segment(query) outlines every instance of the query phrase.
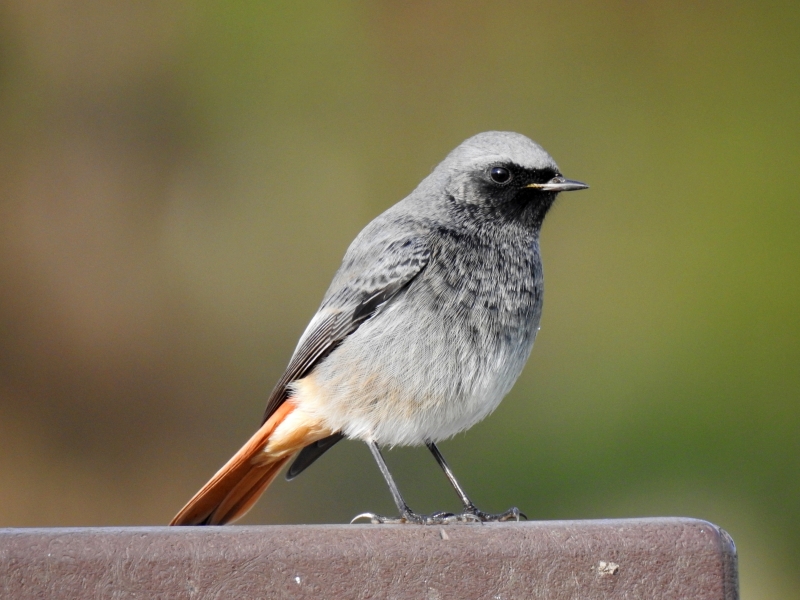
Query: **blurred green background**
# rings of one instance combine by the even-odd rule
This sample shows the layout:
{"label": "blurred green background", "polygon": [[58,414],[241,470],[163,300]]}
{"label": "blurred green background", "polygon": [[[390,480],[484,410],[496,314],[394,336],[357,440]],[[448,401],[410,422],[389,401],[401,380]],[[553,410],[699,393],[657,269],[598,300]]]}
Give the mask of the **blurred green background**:
{"label": "blurred green background", "polygon": [[[739,546],[743,598],[800,597],[800,199],[800,3],[487,2],[130,2],[1,0],[0,10],[0,526],[128,525],[164,524],[257,427],[266,400],[353,237],[369,220],[408,193],[452,147],[480,130],[501,129],[523,132],[547,147],[567,176],[589,182],[592,190],[562,198],[546,220],[542,241],[547,287],[543,328],[522,379],[492,417],[441,447],[464,486],[485,511],[517,505],[534,519],[564,519],[669,515],[706,518],[729,530]],[[346,441],[292,483],[278,480],[243,523],[345,522],[364,510],[392,513],[392,500],[365,446]],[[425,449],[395,449],[387,457],[411,506],[422,512],[459,506]]]}

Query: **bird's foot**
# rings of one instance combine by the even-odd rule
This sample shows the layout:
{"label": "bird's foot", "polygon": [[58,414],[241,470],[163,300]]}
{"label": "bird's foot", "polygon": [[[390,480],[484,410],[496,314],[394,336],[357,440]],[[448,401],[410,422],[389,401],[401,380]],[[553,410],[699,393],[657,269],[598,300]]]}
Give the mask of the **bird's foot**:
{"label": "bird's foot", "polygon": [[513,507],[502,513],[496,514],[491,514],[483,512],[473,505],[465,507],[465,512],[461,515],[456,515],[457,517],[472,516],[474,520],[482,522],[495,522],[518,521],[521,519],[528,520],[526,515],[517,508]]}
{"label": "bird's foot", "polygon": [[466,512],[462,514],[455,514],[447,512],[438,512],[427,515],[420,515],[409,510],[396,517],[387,517],[373,513],[363,513],[358,515],[351,520],[351,525],[360,519],[367,519],[374,524],[405,524],[409,523],[425,525],[439,525],[457,522],[481,522],[481,517],[470,512]]}

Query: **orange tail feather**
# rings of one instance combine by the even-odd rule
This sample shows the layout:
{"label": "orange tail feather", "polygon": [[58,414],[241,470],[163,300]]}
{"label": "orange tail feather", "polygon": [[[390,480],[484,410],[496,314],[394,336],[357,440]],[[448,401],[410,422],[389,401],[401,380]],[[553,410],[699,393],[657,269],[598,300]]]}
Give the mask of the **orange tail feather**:
{"label": "orange tail feather", "polygon": [[294,453],[320,437],[316,431],[311,431],[301,423],[295,434],[289,437],[289,447],[284,443],[278,456],[270,456],[263,451],[277,427],[296,409],[294,403],[288,401],[281,405],[252,437],[195,495],[172,520],[170,525],[222,525],[239,518],[247,512],[275,478]]}

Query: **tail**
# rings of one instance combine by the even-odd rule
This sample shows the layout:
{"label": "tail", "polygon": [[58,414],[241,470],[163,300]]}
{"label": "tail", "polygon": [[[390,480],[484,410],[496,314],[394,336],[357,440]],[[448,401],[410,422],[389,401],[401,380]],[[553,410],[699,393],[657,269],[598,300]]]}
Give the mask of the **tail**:
{"label": "tail", "polygon": [[251,508],[293,455],[307,445],[330,435],[329,431],[297,409],[292,400],[286,400],[240,450],[205,484],[171,521],[170,525],[222,525],[240,518]]}

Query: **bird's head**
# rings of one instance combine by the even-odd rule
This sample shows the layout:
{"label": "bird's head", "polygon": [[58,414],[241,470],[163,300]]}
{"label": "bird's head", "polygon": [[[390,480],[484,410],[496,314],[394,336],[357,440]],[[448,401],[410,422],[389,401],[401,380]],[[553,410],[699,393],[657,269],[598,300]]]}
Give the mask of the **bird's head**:
{"label": "bird's head", "polygon": [[444,184],[445,200],[452,210],[482,219],[511,219],[538,228],[559,192],[579,190],[589,188],[586,184],[563,177],[555,161],[542,147],[523,135],[510,132],[485,132],[469,138],[451,152],[432,174]]}

